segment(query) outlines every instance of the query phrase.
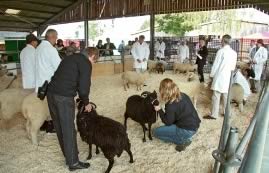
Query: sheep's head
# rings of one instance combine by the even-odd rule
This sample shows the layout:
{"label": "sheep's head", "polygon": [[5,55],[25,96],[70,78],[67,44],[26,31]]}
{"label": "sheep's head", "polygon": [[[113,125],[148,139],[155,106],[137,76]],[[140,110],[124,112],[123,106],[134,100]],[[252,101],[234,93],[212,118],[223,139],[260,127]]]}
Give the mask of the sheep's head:
{"label": "sheep's head", "polygon": [[[76,105],[78,110],[78,114],[80,114],[85,110],[85,106],[83,102],[80,98],[77,98],[76,101]],[[95,111],[97,107],[95,103],[91,102],[89,103],[93,106],[93,110]]]}
{"label": "sheep's head", "polygon": [[151,105],[155,106],[159,105],[159,102],[157,98],[157,92],[154,90],[152,93],[147,91],[143,92],[141,95],[142,97],[146,99],[147,102],[153,104]]}

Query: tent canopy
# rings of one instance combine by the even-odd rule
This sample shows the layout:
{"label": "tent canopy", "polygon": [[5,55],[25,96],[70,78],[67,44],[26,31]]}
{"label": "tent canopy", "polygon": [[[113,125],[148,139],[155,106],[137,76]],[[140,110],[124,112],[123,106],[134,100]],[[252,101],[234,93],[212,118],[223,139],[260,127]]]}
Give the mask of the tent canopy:
{"label": "tent canopy", "polygon": [[243,38],[250,39],[269,39],[269,32],[263,32],[261,33],[257,33],[246,36]]}

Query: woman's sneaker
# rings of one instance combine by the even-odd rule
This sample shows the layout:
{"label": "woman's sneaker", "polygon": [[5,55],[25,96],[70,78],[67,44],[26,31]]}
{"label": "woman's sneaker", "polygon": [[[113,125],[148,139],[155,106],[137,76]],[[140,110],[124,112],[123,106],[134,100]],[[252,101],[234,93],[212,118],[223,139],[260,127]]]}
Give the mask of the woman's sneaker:
{"label": "woman's sneaker", "polygon": [[188,141],[182,144],[177,145],[175,149],[179,152],[184,151],[187,147],[188,146],[191,144],[191,141]]}

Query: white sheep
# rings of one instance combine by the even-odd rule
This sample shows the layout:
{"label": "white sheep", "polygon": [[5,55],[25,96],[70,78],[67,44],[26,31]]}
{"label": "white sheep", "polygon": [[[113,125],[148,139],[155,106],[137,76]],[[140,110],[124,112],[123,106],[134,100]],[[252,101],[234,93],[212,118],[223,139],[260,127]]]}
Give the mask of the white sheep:
{"label": "white sheep", "polygon": [[142,86],[143,86],[145,81],[148,77],[149,76],[148,72],[140,73],[139,73],[132,71],[127,71],[122,74],[122,78],[125,91],[127,90],[126,88],[128,87],[129,89],[129,84],[135,84],[137,87],[137,91],[142,90]]}
{"label": "white sheep", "polygon": [[7,74],[8,71],[6,66],[4,66],[0,65],[0,77],[1,77],[6,74]]}
{"label": "white sheep", "polygon": [[150,73],[151,72],[155,72],[156,71],[156,67],[158,62],[157,61],[149,60],[148,61],[148,72]]}
{"label": "white sheep", "polygon": [[187,63],[189,64],[185,64],[176,62],[173,64],[173,70],[176,75],[177,72],[181,73],[192,72],[196,72],[197,70],[197,65],[191,64]]}
{"label": "white sheep", "polygon": [[175,83],[179,86],[179,90],[182,92],[186,93],[192,100],[194,107],[197,108],[197,100],[200,94],[201,88],[203,88],[203,83],[202,85],[199,81],[187,82],[189,83],[183,82],[179,82],[175,81]]}
{"label": "white sheep", "polygon": [[[241,85],[240,85],[236,83],[232,84],[230,99],[232,101],[233,101],[238,104],[239,107],[239,111],[242,112],[243,112],[243,103],[244,95],[244,91]],[[212,98],[213,94],[213,90],[211,90],[211,82],[212,84],[211,80],[207,86],[204,86],[203,93],[206,96],[210,99]]]}
{"label": "white sheep", "polygon": [[11,88],[23,88],[22,83],[22,78],[19,74],[19,76],[12,76],[4,75],[0,77],[0,92],[4,90],[4,89]]}
{"label": "white sheep", "polygon": [[193,72],[188,72],[187,75],[187,81],[190,82],[198,79],[198,76]]}
{"label": "white sheep", "polygon": [[3,121],[7,121],[12,119],[17,113],[21,113],[21,106],[24,98],[31,93],[30,91],[26,91],[22,89],[18,89],[12,88],[14,89],[7,89],[1,92],[0,93],[0,119]]}
{"label": "white sheep", "polygon": [[38,97],[37,99],[36,93],[33,93],[29,95],[23,100],[21,108],[22,110],[23,115],[26,119],[26,129],[28,137],[33,141],[31,142],[35,145],[38,145],[38,137],[37,137],[40,128],[45,121],[46,120],[50,118],[49,107],[48,109],[47,99],[44,99],[42,102]]}

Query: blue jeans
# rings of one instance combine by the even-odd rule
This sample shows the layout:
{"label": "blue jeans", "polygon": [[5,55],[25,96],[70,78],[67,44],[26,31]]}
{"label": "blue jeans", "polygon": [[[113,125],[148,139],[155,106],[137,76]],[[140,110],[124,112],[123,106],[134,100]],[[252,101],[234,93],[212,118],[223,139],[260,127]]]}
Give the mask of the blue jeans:
{"label": "blue jeans", "polygon": [[166,142],[171,142],[177,144],[177,145],[186,143],[187,142],[192,140],[192,136],[197,132],[195,131],[188,130],[180,128],[179,129],[176,125],[173,125],[169,126],[162,126],[155,129],[153,133],[154,133],[154,136]]}

